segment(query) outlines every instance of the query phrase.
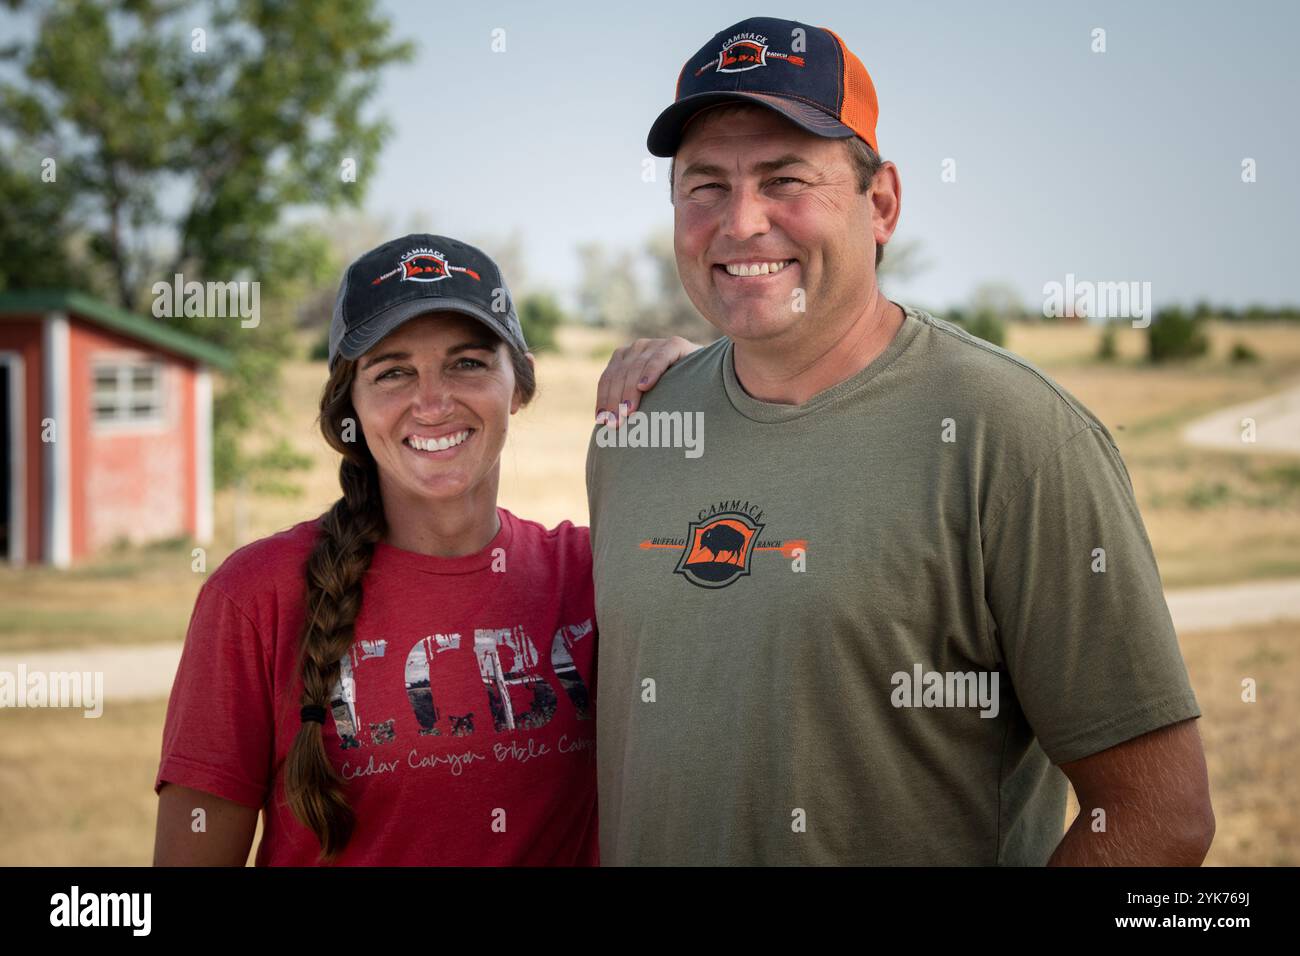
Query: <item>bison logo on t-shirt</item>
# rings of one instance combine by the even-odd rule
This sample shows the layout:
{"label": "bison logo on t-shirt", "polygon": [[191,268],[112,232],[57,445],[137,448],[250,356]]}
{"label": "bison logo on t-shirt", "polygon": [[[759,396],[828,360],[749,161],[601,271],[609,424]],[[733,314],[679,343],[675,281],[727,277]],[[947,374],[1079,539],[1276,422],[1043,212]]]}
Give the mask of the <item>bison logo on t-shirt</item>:
{"label": "bison logo on t-shirt", "polygon": [[741,511],[711,515],[706,522],[692,522],[682,554],[675,571],[692,583],[705,588],[723,588],[750,573],[750,562],[758,536],[763,527]]}

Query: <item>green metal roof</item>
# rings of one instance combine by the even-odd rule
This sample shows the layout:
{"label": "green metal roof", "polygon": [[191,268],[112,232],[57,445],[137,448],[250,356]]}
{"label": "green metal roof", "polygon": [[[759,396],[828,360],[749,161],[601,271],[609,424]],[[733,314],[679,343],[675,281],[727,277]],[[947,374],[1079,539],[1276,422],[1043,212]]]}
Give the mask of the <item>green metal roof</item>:
{"label": "green metal roof", "polygon": [[33,290],[0,293],[0,314],[63,312],[92,321],[102,326],[137,338],[173,352],[225,370],[233,369],[234,359],[232,353],[202,338],[174,329],[159,322],[116,307],[81,292],[65,290]]}

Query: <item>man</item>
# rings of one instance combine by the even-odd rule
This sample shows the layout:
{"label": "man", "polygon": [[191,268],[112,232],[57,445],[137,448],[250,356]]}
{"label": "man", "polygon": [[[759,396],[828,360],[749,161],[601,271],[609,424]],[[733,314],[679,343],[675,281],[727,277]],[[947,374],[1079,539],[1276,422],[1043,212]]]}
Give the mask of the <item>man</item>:
{"label": "man", "polygon": [[[674,103],[659,116],[648,137],[652,154],[671,157],[677,267],[688,296],[724,337],[677,364],[645,398],[640,413],[703,414],[702,455],[622,440],[602,426],[594,437],[587,468],[600,631],[598,749],[602,861],[612,864],[1200,864],[1214,830],[1194,700],[1128,476],[1108,431],[1078,401],[1024,361],[879,293],[874,268],[900,217],[900,172],[877,156],[875,90],[864,66],[831,31],[773,18],[751,18],[720,32],[683,66]],[[1067,776],[1083,809],[1063,839]]]}

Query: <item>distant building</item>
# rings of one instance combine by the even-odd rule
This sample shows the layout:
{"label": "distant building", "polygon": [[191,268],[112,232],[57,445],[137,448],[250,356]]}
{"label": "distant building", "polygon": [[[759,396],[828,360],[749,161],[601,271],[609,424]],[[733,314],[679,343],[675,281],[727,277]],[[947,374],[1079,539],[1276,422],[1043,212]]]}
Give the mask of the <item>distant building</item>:
{"label": "distant building", "polygon": [[66,566],[120,539],[138,542],[188,535],[203,544],[213,531],[212,370],[231,367],[231,354],[205,341],[73,291],[0,293],[0,561]]}

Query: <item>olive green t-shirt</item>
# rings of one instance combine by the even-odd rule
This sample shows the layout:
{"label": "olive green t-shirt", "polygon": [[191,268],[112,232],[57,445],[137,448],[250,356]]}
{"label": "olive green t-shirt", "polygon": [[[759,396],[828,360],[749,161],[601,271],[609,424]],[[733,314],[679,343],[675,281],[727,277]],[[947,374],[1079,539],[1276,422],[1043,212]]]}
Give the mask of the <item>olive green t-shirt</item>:
{"label": "olive green t-shirt", "polygon": [[[856,375],[797,406],[756,401],[739,386],[727,338],[696,352],[668,371],[641,405],[650,425],[591,443],[588,472],[599,640],[597,730],[601,858],[605,864],[1044,864],[1062,837],[1067,780],[1057,767],[1171,723],[1199,716],[1129,478],[1109,433],[1076,399],[1024,361],[919,310],[904,307],[905,322],[886,351]],[[703,424],[702,442],[665,415]]]}

